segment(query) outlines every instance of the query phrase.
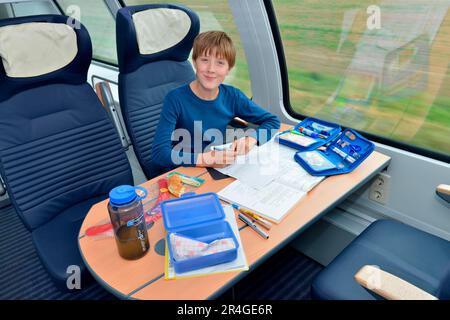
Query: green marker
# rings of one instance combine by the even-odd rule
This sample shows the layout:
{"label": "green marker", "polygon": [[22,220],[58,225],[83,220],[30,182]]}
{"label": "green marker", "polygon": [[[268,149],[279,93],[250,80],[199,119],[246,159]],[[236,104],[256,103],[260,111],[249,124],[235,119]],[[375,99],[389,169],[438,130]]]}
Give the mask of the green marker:
{"label": "green marker", "polygon": [[290,130],[290,133],[298,135],[304,136],[306,135],[298,131],[294,130]]}

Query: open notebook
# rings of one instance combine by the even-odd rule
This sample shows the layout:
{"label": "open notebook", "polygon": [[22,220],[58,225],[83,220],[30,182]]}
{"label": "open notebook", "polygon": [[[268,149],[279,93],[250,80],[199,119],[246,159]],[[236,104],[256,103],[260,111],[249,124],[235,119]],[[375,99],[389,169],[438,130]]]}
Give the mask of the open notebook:
{"label": "open notebook", "polygon": [[302,198],[306,195],[306,192],[275,182],[268,184],[263,190],[258,190],[237,180],[236,180],[218,193],[219,198],[229,203],[233,203],[252,211],[276,223],[279,223],[292,207]]}
{"label": "open notebook", "polygon": [[239,163],[229,166],[226,173],[238,179],[223,189],[218,194],[219,198],[227,202],[237,204],[262,216],[278,224],[282,219],[297,202],[303,198],[306,194],[310,190],[324,179],[323,177],[312,176],[307,172],[293,159],[296,151],[288,147],[279,145],[275,141],[271,141],[255,150],[251,156],[265,159],[267,161],[239,164]]}

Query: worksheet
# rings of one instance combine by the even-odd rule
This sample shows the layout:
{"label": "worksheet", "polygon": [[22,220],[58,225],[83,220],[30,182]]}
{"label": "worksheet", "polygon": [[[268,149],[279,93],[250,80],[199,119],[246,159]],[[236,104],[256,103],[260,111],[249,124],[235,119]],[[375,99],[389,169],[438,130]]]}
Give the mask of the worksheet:
{"label": "worksheet", "polygon": [[298,201],[306,195],[306,192],[301,191],[286,185],[284,185],[275,181],[267,185],[264,189],[258,190],[238,180],[236,180],[218,193],[219,198],[227,202],[236,204],[272,221],[278,223]]}
{"label": "worksheet", "polygon": [[292,187],[292,188],[303,192],[307,192],[325,178],[312,176],[308,173],[294,160],[294,156],[297,150],[281,145],[273,140],[259,147],[255,147],[246,155],[238,157],[235,163],[224,168],[216,169],[222,173],[238,179],[243,183],[255,189],[259,190],[266,189],[270,183],[276,181],[281,184]]}

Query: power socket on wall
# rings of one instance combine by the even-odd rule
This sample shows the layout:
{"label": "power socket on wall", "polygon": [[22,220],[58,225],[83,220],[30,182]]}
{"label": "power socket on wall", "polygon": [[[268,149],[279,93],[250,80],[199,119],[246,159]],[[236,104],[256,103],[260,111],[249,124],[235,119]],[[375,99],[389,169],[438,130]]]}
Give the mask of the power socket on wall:
{"label": "power socket on wall", "polygon": [[389,193],[390,177],[391,176],[385,173],[379,173],[374,180],[369,190],[369,199],[370,199],[381,204],[386,204],[388,199]]}

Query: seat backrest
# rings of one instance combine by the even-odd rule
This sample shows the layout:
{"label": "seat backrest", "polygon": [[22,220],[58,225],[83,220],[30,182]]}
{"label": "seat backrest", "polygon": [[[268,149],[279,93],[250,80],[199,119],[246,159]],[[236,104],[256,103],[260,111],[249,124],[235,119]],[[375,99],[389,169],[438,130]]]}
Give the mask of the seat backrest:
{"label": "seat backrest", "polygon": [[447,267],[446,275],[445,276],[442,280],[439,288],[437,297],[442,300],[450,300],[450,263]]}
{"label": "seat backrest", "polygon": [[200,25],[198,16],[191,10],[182,6],[166,4],[153,4],[124,7],[118,11],[116,19],[116,30],[119,71],[119,97],[123,117],[138,160],[147,178],[151,178],[150,167],[151,147],[165,96],[172,89],[195,80],[195,74],[188,58],[195,38],[199,31]]}
{"label": "seat backrest", "polygon": [[50,220],[63,210],[81,201],[104,194],[119,184],[132,183],[131,169],[116,132],[91,86],[86,82],[88,69],[92,58],[92,48],[89,34],[83,25],[73,29],[67,17],[56,15],[42,15],[0,20],[0,55],[2,59],[0,66],[0,172],[5,181],[12,204],[27,227],[32,230]]}

